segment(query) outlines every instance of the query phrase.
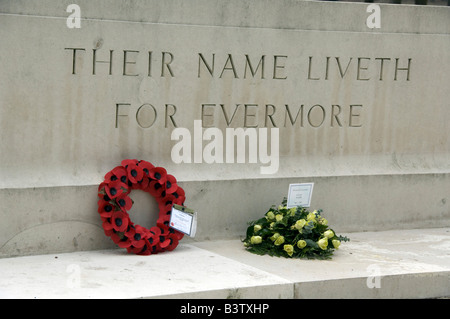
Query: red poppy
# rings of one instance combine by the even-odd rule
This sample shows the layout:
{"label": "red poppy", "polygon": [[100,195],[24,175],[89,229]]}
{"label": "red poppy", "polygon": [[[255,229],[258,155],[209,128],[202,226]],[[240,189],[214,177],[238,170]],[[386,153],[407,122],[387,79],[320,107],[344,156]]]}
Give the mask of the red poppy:
{"label": "red poppy", "polygon": [[167,204],[169,205],[159,205],[160,213],[159,215],[161,216],[162,215],[168,215],[170,216],[172,209],[173,205],[171,204]]}
{"label": "red poppy", "polygon": [[106,194],[105,187],[107,184],[106,182],[102,182],[98,187],[98,197],[103,198]]}
{"label": "red poppy", "polygon": [[169,229],[169,233],[170,235],[174,235],[178,240],[178,241],[182,239],[184,237],[184,233],[181,232],[175,229],[170,227]]}
{"label": "red poppy", "polygon": [[163,249],[167,249],[167,248],[173,241],[172,239],[168,237],[169,238],[164,239],[166,240],[160,244],[160,247]]}
{"label": "red poppy", "polygon": [[119,166],[112,170],[112,172],[117,178],[119,180],[123,183],[128,184],[128,180],[127,171],[123,166]]}
{"label": "red poppy", "polygon": [[115,232],[112,228],[108,230],[106,229],[104,229],[104,232],[106,236],[111,237],[114,233],[115,235]]}
{"label": "red poppy", "polygon": [[161,230],[159,227],[153,226],[155,227],[150,228],[149,233],[149,239],[148,237],[149,242],[151,245],[155,245],[159,243],[159,238],[161,234]]}
{"label": "red poppy", "polygon": [[135,159],[124,159],[126,160],[122,160],[121,165],[126,168],[128,166],[126,165],[133,164],[138,164],[139,161]]}
{"label": "red poppy", "polygon": [[164,190],[164,188],[158,181],[154,180],[150,180],[148,185],[147,190],[153,197],[157,198],[161,197],[162,194]]}
{"label": "red poppy", "polygon": [[113,233],[113,234],[109,236],[112,238],[113,242],[117,244],[120,248],[126,248],[131,246],[131,240],[122,233]]}
{"label": "red poppy", "polygon": [[160,211],[164,208],[166,208],[166,206],[171,205],[171,206],[175,203],[176,199],[172,194],[168,194],[158,200],[158,204],[159,204]]}
{"label": "red poppy", "polygon": [[143,160],[139,162],[139,165],[142,169],[145,175],[145,176],[149,176],[150,171],[155,167],[150,163],[146,161]]}
{"label": "red poppy", "polygon": [[159,181],[160,184],[164,185],[166,181],[167,177],[167,173],[165,169],[161,167],[155,167],[149,171],[149,177],[155,180]]}
{"label": "red poppy", "polygon": [[137,254],[142,255],[148,255],[157,253],[156,249],[153,249],[154,246],[151,246],[148,240],[146,238],[145,243],[145,245],[142,250]]}
{"label": "red poppy", "polygon": [[109,235],[110,237],[113,229],[113,227],[112,223],[111,223],[109,218],[104,220],[103,221],[102,226],[106,234],[107,230],[109,233],[108,237]]}
{"label": "red poppy", "polygon": [[126,248],[131,246],[131,243],[129,239],[128,238],[124,238],[126,239],[121,240],[118,242],[115,243],[121,248]]}
{"label": "red poppy", "polygon": [[[120,179],[125,173],[126,176],[126,171],[122,166],[118,166],[106,174],[104,178],[106,183],[109,183]],[[126,180],[122,180],[122,182],[126,183]]]}
{"label": "red poppy", "polygon": [[148,192],[147,189],[149,185],[150,179],[146,176],[144,175],[141,181],[140,180],[137,184],[133,184],[133,187],[136,189],[140,189],[144,191]]}
{"label": "red poppy", "polygon": [[171,175],[167,175],[166,186],[166,194],[170,194],[176,191],[178,187],[176,183],[177,182],[175,177]]}
{"label": "red poppy", "polygon": [[98,202],[98,212],[102,218],[110,218],[114,210],[114,206],[110,203],[109,202],[102,199],[101,198]]}
{"label": "red poppy", "polygon": [[175,197],[174,203],[176,204],[183,205],[183,204],[185,200],[185,194],[184,190],[180,187],[179,186],[175,192],[171,194],[174,198]]}
{"label": "red poppy", "polygon": [[124,193],[128,193],[128,189],[127,185],[118,180],[111,182],[106,185],[105,188],[106,193],[110,199],[113,199],[119,196]]}
{"label": "red poppy", "polygon": [[166,227],[162,227],[162,232],[160,236],[160,242],[159,246],[162,250],[163,251],[171,249],[172,250],[178,245],[178,241],[177,237],[173,234],[173,229]]}
{"label": "red poppy", "polygon": [[124,234],[130,239],[132,247],[141,248],[145,245],[145,240],[147,239],[148,235],[148,231],[144,228],[138,225],[134,226],[136,227],[130,227],[130,229]]}
{"label": "red poppy", "polygon": [[111,224],[114,229],[119,232],[123,232],[127,229],[129,222],[129,218],[128,214],[120,210],[113,212],[113,213],[111,217]]}
{"label": "red poppy", "polygon": [[133,202],[131,198],[125,194],[123,194],[115,198],[115,200],[120,209],[125,212],[131,209]]}
{"label": "red poppy", "polygon": [[174,230],[174,233],[178,240],[178,241],[182,239],[184,237],[184,233]]}
{"label": "red poppy", "polygon": [[169,225],[170,219],[170,215],[160,215],[158,219],[157,220],[157,225],[160,227],[168,227]]}
{"label": "red poppy", "polygon": [[157,245],[153,245],[149,243],[147,244],[147,248],[148,248],[146,252],[148,252],[148,254],[156,254],[160,252],[161,252],[161,250]]}
{"label": "red poppy", "polygon": [[161,244],[161,248],[171,251],[175,249],[177,247],[179,240],[175,234],[170,234],[165,241]]}
{"label": "red poppy", "polygon": [[160,242],[164,242],[165,241],[167,236],[169,236],[170,232],[170,230],[168,226],[158,226],[159,229],[160,227],[160,234],[159,236]]}
{"label": "red poppy", "polygon": [[128,163],[126,170],[127,168],[128,179],[134,184],[135,184],[142,180],[144,173],[142,167],[138,166],[139,165],[132,163]]}
{"label": "red poppy", "polygon": [[153,253],[151,249],[151,247],[148,241],[149,240],[143,240],[144,244],[142,247],[135,247],[131,245],[131,246],[127,248],[127,250],[129,253],[133,253],[139,255],[149,255]]}

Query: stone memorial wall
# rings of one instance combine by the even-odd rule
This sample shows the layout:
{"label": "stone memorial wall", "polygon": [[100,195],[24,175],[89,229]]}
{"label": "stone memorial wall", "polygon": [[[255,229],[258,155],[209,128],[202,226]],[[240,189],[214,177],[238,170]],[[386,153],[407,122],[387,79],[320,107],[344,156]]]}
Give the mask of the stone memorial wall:
{"label": "stone memorial wall", "polygon": [[[338,231],[355,231],[450,226],[450,90],[450,11],[448,7],[380,5],[371,12],[367,4],[296,1],[212,1],[208,0],[134,1],[47,1],[5,1],[0,4],[0,129],[2,140],[0,147],[0,256],[106,248],[115,246],[104,234],[97,211],[97,188],[106,173],[128,157],[147,160],[173,174],[186,192],[186,205],[198,211],[197,240],[231,238],[243,236],[247,221],[259,216],[286,196],[290,183],[314,182],[312,208],[321,208]],[[137,191],[131,194],[136,203],[131,213],[136,222],[151,225],[156,221],[157,210],[154,199]]]}

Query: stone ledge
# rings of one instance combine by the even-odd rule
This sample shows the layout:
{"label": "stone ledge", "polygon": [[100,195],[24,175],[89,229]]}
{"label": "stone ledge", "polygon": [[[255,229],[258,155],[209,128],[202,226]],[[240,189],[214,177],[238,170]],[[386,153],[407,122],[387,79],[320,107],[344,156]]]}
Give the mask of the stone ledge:
{"label": "stone ledge", "polygon": [[[223,1],[201,0],[174,0],[161,2],[156,0],[137,0],[125,5],[120,1],[105,0],[91,1],[80,0],[76,2],[82,9],[82,19],[93,19],[119,21],[130,21],[142,23],[157,23],[214,26],[219,25],[227,27],[241,27],[295,29],[330,31],[343,31],[374,32],[362,23],[366,18],[366,3],[303,1],[292,0],[283,2],[266,0],[251,1],[235,0]],[[383,27],[376,32],[433,33],[438,33],[448,29],[449,10],[444,7],[426,6],[417,6],[405,4],[401,6],[383,3],[378,3],[383,9]],[[5,14],[25,15],[67,19],[66,9],[68,4],[53,0],[42,0],[37,4],[24,0],[16,0],[1,4],[0,11]],[[348,19],[349,15],[355,18]],[[330,16],[334,19],[326,18]]]}
{"label": "stone ledge", "polygon": [[256,255],[246,252],[239,240],[192,242],[183,243],[173,252],[150,256],[135,256],[118,249],[32,256],[0,259],[2,278],[0,285],[0,297],[5,298],[432,298],[450,295],[450,228],[353,233],[345,234],[352,240],[341,245],[332,260],[298,260]]}
{"label": "stone ledge", "polygon": [[[180,183],[187,193],[186,205],[197,210],[199,219],[196,240],[208,242],[213,239],[231,240],[245,235],[248,220],[256,220],[274,204],[279,203],[286,194],[290,183],[314,182],[314,193],[310,209],[323,209],[323,216],[332,222],[333,227],[338,233],[362,231],[376,231],[394,229],[433,228],[450,226],[450,203],[447,190],[450,189],[450,173],[436,174],[371,175],[306,177],[203,181],[193,181]],[[46,187],[15,189],[0,189],[0,199],[2,206],[0,218],[9,221],[0,225],[0,258],[29,255],[111,249],[115,247],[110,239],[104,235],[100,219],[97,213],[97,184],[84,186]],[[135,200],[135,204],[129,212],[134,222],[140,225],[155,225],[158,211],[156,202],[149,194],[136,190],[129,195]]]}

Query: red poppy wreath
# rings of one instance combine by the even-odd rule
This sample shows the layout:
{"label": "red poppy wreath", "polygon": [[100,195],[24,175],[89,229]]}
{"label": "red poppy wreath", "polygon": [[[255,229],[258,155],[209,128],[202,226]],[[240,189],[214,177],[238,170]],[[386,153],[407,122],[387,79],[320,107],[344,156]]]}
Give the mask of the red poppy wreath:
{"label": "red poppy wreath", "polygon": [[[126,248],[128,252],[140,255],[148,255],[175,249],[184,234],[174,229],[169,227],[170,216],[173,204],[184,205],[185,193],[183,189],[177,185],[175,177],[168,174],[164,168],[154,166],[150,163],[142,160],[128,159],[121,162],[121,166],[117,166],[105,175],[105,180],[98,186],[98,211],[103,222],[102,226],[106,235],[111,237],[114,242],[121,248]],[[156,226],[147,229],[132,222],[127,211],[131,209],[133,202],[128,195],[134,189],[140,189],[152,195],[158,203],[159,209],[159,215]]]}

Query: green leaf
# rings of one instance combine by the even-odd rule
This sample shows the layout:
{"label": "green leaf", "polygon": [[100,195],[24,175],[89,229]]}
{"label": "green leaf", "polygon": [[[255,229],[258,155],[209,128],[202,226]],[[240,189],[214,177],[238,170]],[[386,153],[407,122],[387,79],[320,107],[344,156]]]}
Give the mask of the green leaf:
{"label": "green leaf", "polygon": [[272,235],[273,232],[267,228],[264,228],[260,230],[259,233],[260,236],[265,237],[269,235]]}
{"label": "green leaf", "polygon": [[253,228],[254,226],[252,225],[248,227],[246,233],[246,238],[248,239],[252,236],[253,232]]}
{"label": "green leaf", "polygon": [[338,237],[337,235],[337,239],[342,242],[345,242],[350,241],[350,237],[349,239],[348,237],[339,235]]}
{"label": "green leaf", "polygon": [[318,244],[316,244],[318,243],[310,239],[305,239],[305,241],[307,244],[309,246],[313,248],[319,248]]}

